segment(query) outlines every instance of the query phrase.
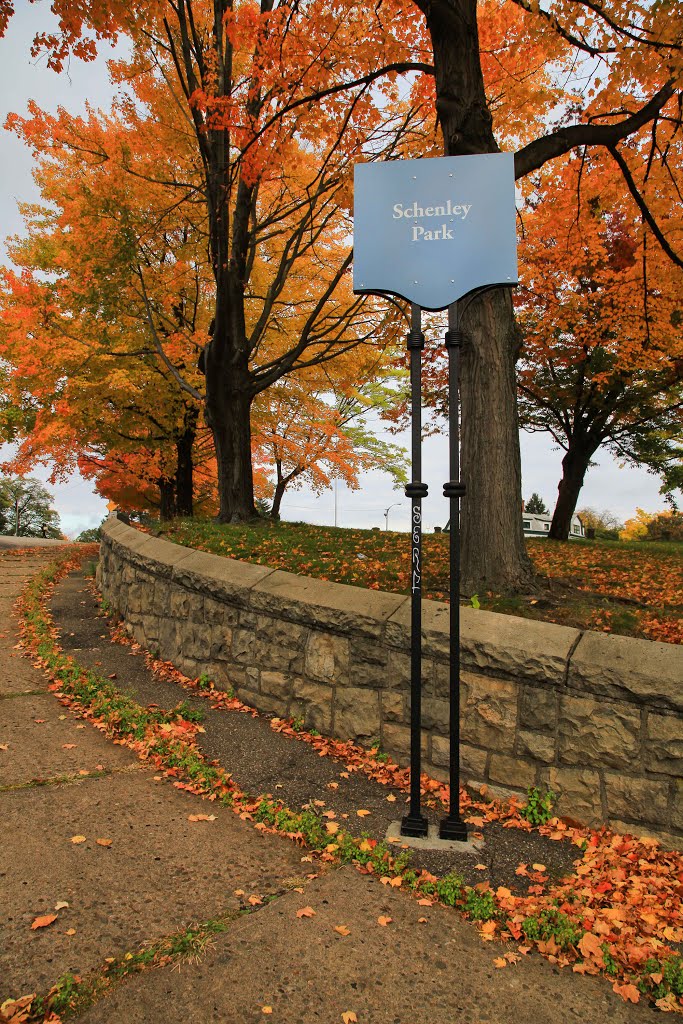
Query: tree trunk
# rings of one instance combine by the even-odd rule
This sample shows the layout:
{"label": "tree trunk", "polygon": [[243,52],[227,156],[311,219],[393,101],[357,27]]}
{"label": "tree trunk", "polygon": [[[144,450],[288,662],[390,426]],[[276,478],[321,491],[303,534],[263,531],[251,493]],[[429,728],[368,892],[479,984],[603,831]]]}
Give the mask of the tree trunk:
{"label": "tree trunk", "polygon": [[571,523],[583,484],[586,471],[593,453],[570,442],[569,448],[562,461],[563,474],[558,486],[558,496],[548,536],[552,539],[559,540],[567,540],[571,530]]}
{"label": "tree trunk", "polygon": [[215,333],[207,352],[206,395],[206,418],[213,435],[218,469],[219,521],[229,523],[248,521],[256,516],[254,505],[250,418],[252,398],[247,386],[248,368],[246,359],[235,355],[230,361],[228,357],[237,347],[232,345],[216,346],[219,321],[217,316]]}
{"label": "tree trunk", "polygon": [[175,483],[174,479],[166,477],[161,477],[158,482],[160,494],[160,517],[162,521],[166,521],[170,520],[174,517],[176,509],[175,500]]}
{"label": "tree trunk", "polygon": [[522,523],[521,466],[516,396],[515,360],[516,354],[515,330],[510,292],[497,290],[474,300],[465,318],[466,341],[462,352],[462,478],[467,490],[462,503],[462,588],[465,593],[480,592],[489,586],[511,591],[529,584],[534,571],[526,552]]}
{"label": "tree trunk", "polygon": [[275,520],[280,520],[280,512],[281,502],[284,495],[288,481],[282,478],[277,480],[273,497],[271,509],[271,518]]}
{"label": "tree trunk", "polygon": [[217,458],[219,487],[219,508],[218,521],[228,523],[243,522],[255,518],[251,453],[250,409],[251,398],[242,394],[229,392],[223,396],[218,410],[214,409],[211,415],[211,424]]}
{"label": "tree trunk", "polygon": [[[524,545],[522,521],[521,472],[515,374],[518,342],[510,293],[502,289],[475,299],[463,325],[469,337],[462,358],[462,471],[467,492],[462,504],[462,588],[468,593],[486,588],[517,589],[531,582],[533,570]],[[444,137],[445,154],[453,156],[497,151],[481,70],[475,0],[415,0],[426,17],[433,45],[437,100],[437,112]]]}
{"label": "tree trunk", "polygon": [[232,220],[228,214],[227,197],[229,193],[227,169],[229,165],[227,135],[223,130],[212,133],[211,165],[209,178],[210,210],[210,238],[216,288],[216,303],[213,334],[210,343],[205,349],[205,373],[206,383],[205,416],[213,435],[217,461],[220,522],[243,522],[255,518],[250,420],[253,395],[250,389],[249,358],[250,352],[246,329],[244,292],[246,287],[250,221],[256,200],[256,188],[239,179]]}
{"label": "tree trunk", "polygon": [[177,515],[182,516],[193,517],[193,447],[196,436],[197,411],[191,408],[186,416],[184,433],[176,441],[177,458],[176,481],[176,507]]}

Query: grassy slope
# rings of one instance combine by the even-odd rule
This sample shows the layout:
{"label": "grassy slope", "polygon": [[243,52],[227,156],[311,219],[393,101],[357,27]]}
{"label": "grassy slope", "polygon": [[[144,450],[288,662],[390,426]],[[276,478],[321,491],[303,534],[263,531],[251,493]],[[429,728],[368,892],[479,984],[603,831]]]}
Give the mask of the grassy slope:
{"label": "grassy slope", "polygon": [[[528,550],[544,583],[538,594],[503,596],[489,593],[477,595],[482,608],[589,628],[683,644],[683,545],[674,543],[576,541],[557,543],[542,539],[528,541]],[[408,593],[410,566],[409,536],[403,533],[340,529],[297,523],[273,523],[266,519],[247,526],[220,525],[208,520],[178,520],[160,527],[165,537],[187,546],[304,575],[384,591]],[[448,600],[448,534],[423,536],[423,596],[437,600]]]}

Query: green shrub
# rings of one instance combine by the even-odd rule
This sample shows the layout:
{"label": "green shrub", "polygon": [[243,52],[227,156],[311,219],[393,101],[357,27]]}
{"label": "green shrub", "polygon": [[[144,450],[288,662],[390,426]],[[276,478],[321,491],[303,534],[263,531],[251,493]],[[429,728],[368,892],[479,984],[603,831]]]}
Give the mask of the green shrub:
{"label": "green shrub", "polygon": [[493,919],[497,913],[497,909],[492,890],[487,890],[480,892],[475,889],[471,888],[467,890],[465,899],[464,908],[472,920],[479,921],[487,921]]}
{"label": "green shrub", "polygon": [[555,798],[555,794],[552,790],[548,790],[543,794],[538,787],[532,786],[527,790],[527,804],[520,809],[520,815],[535,826],[544,825],[553,817],[553,802]]}
{"label": "green shrub", "polygon": [[523,921],[521,927],[526,937],[532,941],[547,941],[552,938],[561,949],[565,950],[577,945],[583,933],[564,913],[555,908],[543,909],[538,916],[530,916]]}
{"label": "green shrub", "polygon": [[451,872],[437,881],[436,886],[436,892],[442,902],[449,906],[454,906],[457,901],[461,899],[462,895],[464,881],[461,875]]}

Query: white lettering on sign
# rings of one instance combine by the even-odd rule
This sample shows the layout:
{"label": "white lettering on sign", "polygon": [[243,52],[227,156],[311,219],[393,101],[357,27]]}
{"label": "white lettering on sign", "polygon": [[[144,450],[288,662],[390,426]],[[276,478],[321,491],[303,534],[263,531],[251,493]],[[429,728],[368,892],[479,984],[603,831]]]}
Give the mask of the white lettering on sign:
{"label": "white lettering on sign", "polygon": [[[406,218],[416,221],[426,218],[439,217],[451,217],[451,226],[455,217],[464,222],[472,208],[472,204],[453,204],[449,198],[444,204],[422,207],[416,202],[406,206],[402,203],[396,203],[393,207],[393,220]],[[453,239],[455,227],[450,227],[445,221],[437,228],[427,228],[415,223],[411,226],[411,242]]]}
{"label": "white lettering on sign", "polygon": [[421,207],[415,202],[411,205],[404,207],[403,203],[398,203],[393,206],[393,219],[407,218],[412,219],[422,219],[426,217],[459,217],[462,221],[466,219],[472,207],[472,204],[454,205],[450,199],[443,205]]}
{"label": "white lettering on sign", "polygon": [[412,241],[416,241],[420,239],[427,241],[431,241],[441,239],[451,239],[454,237],[453,230],[449,230],[445,222],[438,230],[428,230],[418,225],[412,225]]}

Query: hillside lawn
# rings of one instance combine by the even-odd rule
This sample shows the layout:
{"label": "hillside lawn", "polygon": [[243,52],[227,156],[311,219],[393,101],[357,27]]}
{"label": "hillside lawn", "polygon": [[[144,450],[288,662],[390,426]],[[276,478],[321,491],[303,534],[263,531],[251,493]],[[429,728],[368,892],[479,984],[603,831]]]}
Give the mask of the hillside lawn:
{"label": "hillside lawn", "polygon": [[[683,644],[683,544],[671,542],[626,542],[575,540],[561,542],[532,538],[526,545],[539,576],[537,588],[526,594],[502,595],[489,592],[480,593],[470,600],[485,609],[589,629]],[[307,576],[371,589],[408,594],[410,575],[410,539],[408,533],[344,529],[262,519],[250,525],[224,525],[201,519],[184,519],[154,524],[154,532],[182,545]],[[448,601],[449,534],[423,535],[423,596],[432,600]]]}

